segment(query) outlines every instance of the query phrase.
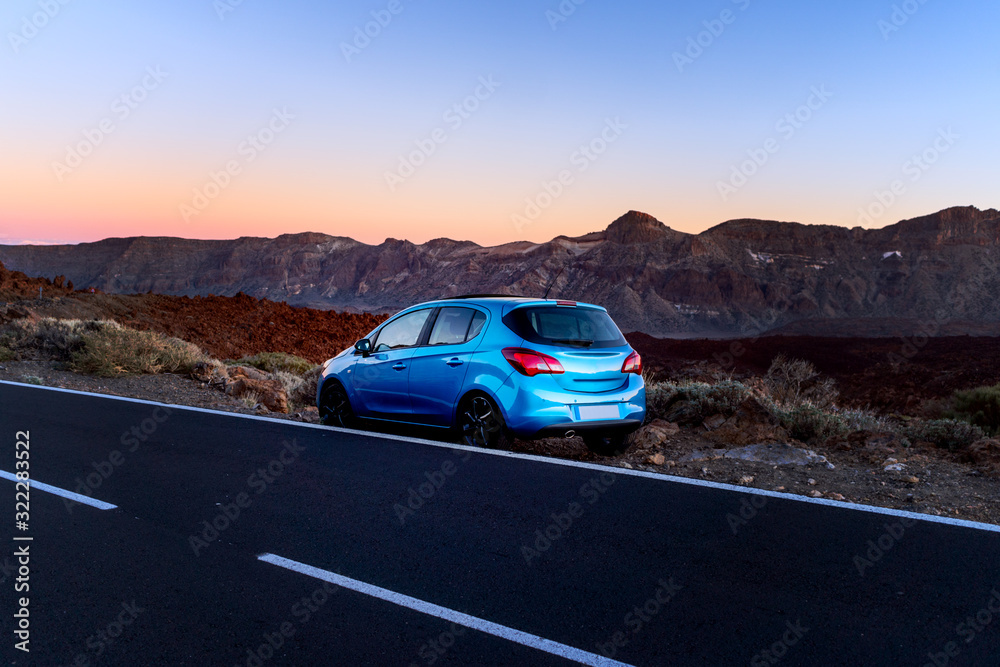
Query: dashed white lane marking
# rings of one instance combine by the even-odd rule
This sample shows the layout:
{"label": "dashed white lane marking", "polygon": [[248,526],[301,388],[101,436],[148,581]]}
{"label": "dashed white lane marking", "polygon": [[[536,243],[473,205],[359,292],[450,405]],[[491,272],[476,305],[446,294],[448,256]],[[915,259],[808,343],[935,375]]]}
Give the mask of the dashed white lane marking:
{"label": "dashed white lane marking", "polygon": [[402,594],[272,554],[258,555],[259,560],[401,606],[514,642],[522,645],[572,660],[585,665],[605,667],[630,667],[629,665],[606,657],[591,653],[531,634]]}
{"label": "dashed white lane marking", "polygon": [[832,507],[840,509],[878,514],[991,532],[1000,532],[1000,525],[996,525],[855,503],[803,496],[664,474],[540,456],[500,450],[491,450],[406,436],[324,426],[281,419],[251,415],[157,402],[140,399],[19,383],[0,380],[0,384],[40,390],[45,390],[154,406],[165,406],[173,409],[268,422],[289,426],[360,435],[375,438],[406,442],[447,449],[469,451],[480,455],[519,459],[554,465],[587,469],[614,474],[645,478],[661,482],[680,484],[772,497],[784,500]]}
{"label": "dashed white lane marking", "polygon": [[[117,509],[117,506],[79,494],[46,484],[33,480],[29,480],[28,484],[30,489],[36,489],[40,491],[46,492],[103,510]],[[20,482],[16,475],[0,469],[0,478],[6,479],[15,482]]]}

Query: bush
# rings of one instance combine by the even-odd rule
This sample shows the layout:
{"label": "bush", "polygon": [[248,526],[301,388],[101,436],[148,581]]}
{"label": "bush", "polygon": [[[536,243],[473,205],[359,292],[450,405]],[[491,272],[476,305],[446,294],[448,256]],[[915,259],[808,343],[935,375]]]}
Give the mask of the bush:
{"label": "bush", "polygon": [[968,422],[980,428],[989,435],[996,435],[1000,429],[1000,384],[992,386],[986,386],[955,392],[952,397],[952,408],[949,412],[949,416]]}
{"label": "bush", "polygon": [[289,400],[295,405],[300,407],[316,405],[316,398],[318,381],[322,368],[316,365],[302,376],[303,384],[296,389],[294,393],[289,395]]}
{"label": "bush", "polygon": [[247,365],[269,373],[282,371],[301,376],[317,365],[308,360],[291,354],[280,352],[267,352],[245,357],[230,363],[241,365]]}
{"label": "bush", "polygon": [[280,370],[272,373],[272,377],[280,382],[289,398],[296,394],[306,385],[306,381],[301,376]]}
{"label": "bush", "polygon": [[805,442],[813,440],[824,440],[831,437],[845,438],[851,430],[847,420],[841,415],[807,403],[803,403],[787,409],[778,409],[778,415],[782,424],[792,438]]}
{"label": "bush", "polygon": [[832,407],[839,396],[835,383],[831,378],[822,378],[811,362],[803,360],[790,360],[780,353],[773,360],[763,379],[766,391],[778,404],[795,406],[807,402],[816,407],[823,408]]}
{"label": "bush", "polygon": [[0,346],[6,347],[15,353],[19,350],[38,352],[45,358],[60,361],[67,361],[84,346],[84,335],[112,328],[121,328],[116,322],[108,320],[97,320],[83,321],[72,319],[63,319],[45,318],[40,320],[24,319],[16,320],[6,325],[0,333]]}
{"label": "bush", "polygon": [[15,360],[18,358],[18,355],[10,348],[5,345],[0,344],[0,362]]}
{"label": "bush", "polygon": [[964,449],[985,436],[982,429],[967,422],[951,419],[940,419],[936,420],[912,420],[896,430],[913,442],[921,441],[930,443],[940,448],[945,448],[952,451]]}
{"label": "bush", "polygon": [[656,383],[646,383],[646,390],[647,420],[651,421],[658,418],[662,418],[665,414],[674,397],[678,392],[676,385],[666,382],[660,382]]}
{"label": "bush", "polygon": [[108,377],[130,374],[152,374],[164,372],[175,372],[190,373],[198,362],[206,361],[206,355],[194,344],[154,332],[130,329],[117,326],[104,327],[92,332],[82,334],[83,347],[71,355],[70,369],[79,372]]}
{"label": "bush", "polygon": [[740,382],[732,380],[726,380],[713,385],[700,382],[673,383],[669,382],[658,383],[647,389],[647,408],[651,419],[663,418],[686,423],[699,423],[707,417],[717,414],[731,415],[741,403],[753,394],[752,390]]}

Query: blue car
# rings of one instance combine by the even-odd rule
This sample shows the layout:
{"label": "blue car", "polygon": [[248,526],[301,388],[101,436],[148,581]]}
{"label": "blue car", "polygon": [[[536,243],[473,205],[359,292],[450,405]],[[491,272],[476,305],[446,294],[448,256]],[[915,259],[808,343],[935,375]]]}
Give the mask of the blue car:
{"label": "blue car", "polygon": [[605,457],[626,451],[645,417],[646,405],[641,360],[603,307],[579,302],[506,296],[476,295],[426,302],[398,312],[358,342],[325,363],[317,387],[317,403],[323,425],[353,427],[361,419],[414,424],[453,430],[454,436],[466,445],[505,448],[515,436],[524,439],[580,435],[590,450]]}

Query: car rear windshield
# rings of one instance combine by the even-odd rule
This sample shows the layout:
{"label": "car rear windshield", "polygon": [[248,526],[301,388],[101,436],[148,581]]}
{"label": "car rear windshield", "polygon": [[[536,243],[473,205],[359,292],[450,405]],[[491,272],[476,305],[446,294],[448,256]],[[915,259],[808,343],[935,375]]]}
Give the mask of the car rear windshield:
{"label": "car rear windshield", "polygon": [[569,306],[533,306],[514,309],[503,318],[504,323],[516,334],[531,342],[548,345],[589,348],[613,347],[626,345],[626,341],[609,315],[602,310]]}

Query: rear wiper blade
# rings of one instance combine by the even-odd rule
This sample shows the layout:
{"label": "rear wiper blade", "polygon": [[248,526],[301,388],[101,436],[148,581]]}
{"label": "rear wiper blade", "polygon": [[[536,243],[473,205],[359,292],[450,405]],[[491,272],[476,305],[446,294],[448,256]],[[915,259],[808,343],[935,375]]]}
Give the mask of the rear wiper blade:
{"label": "rear wiper blade", "polygon": [[574,345],[578,345],[584,347],[588,347],[592,345],[594,341],[589,339],[553,339],[552,342],[557,343]]}

